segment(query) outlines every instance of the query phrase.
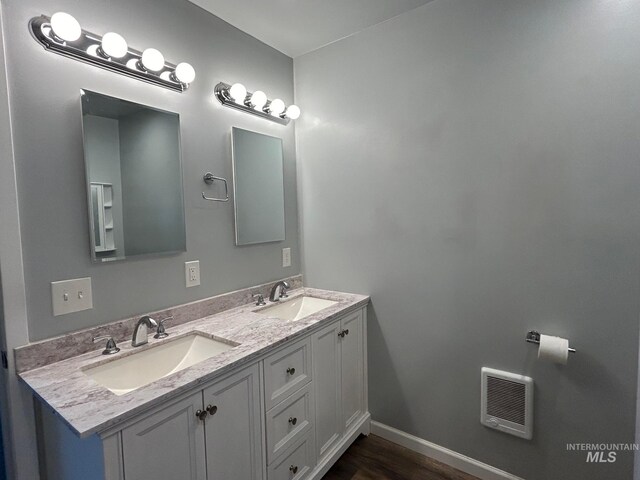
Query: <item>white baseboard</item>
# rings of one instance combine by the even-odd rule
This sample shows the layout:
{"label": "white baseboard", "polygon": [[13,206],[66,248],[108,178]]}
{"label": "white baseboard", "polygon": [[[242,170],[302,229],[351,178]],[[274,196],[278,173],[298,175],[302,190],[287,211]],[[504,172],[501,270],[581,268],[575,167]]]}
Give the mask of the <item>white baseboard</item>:
{"label": "white baseboard", "polygon": [[375,421],[371,421],[371,433],[416,452],[441,462],[466,473],[477,477],[483,480],[525,480],[521,478],[456,452],[427,441],[423,439],[386,425]]}

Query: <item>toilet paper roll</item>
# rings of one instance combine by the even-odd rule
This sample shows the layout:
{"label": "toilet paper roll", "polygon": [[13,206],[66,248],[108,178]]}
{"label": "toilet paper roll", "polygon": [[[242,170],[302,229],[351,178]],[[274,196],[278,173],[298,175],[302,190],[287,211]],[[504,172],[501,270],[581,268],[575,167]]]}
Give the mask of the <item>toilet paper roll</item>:
{"label": "toilet paper roll", "polygon": [[564,365],[567,364],[569,343],[567,339],[559,337],[541,334],[540,337],[540,342],[538,354],[538,359],[545,359],[553,361],[555,363]]}

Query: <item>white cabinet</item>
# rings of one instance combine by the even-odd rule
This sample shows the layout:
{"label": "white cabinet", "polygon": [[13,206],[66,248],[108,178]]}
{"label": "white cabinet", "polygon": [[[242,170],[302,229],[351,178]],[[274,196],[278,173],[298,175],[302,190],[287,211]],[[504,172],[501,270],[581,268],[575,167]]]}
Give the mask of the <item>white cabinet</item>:
{"label": "white cabinet", "polygon": [[364,327],[363,310],[358,310],[329,325],[312,336],[312,354],[315,389],[316,425],[316,446],[319,461],[331,452],[333,447],[340,442],[344,434],[348,432],[352,425],[366,413],[365,392],[365,366]]}
{"label": "white cabinet", "polygon": [[264,367],[266,409],[269,410],[311,381],[312,377],[311,368],[311,349],[309,336],[304,339],[282,349],[266,358],[263,363]]}
{"label": "white cabinet", "polygon": [[257,364],[204,390],[204,404],[209,414],[204,422],[206,439],[208,480],[258,480],[262,478],[263,465],[259,368]]}
{"label": "white cabinet", "polygon": [[315,456],[313,450],[313,443],[309,434],[300,441],[294,444],[277,460],[270,465],[268,471],[268,476],[269,480],[301,480],[305,478],[313,468],[315,464]]}
{"label": "white cabinet", "polygon": [[318,458],[322,458],[339,439],[342,431],[341,353],[338,333],[341,331],[341,322],[338,321],[322,329],[313,336],[312,343],[313,364],[316,402],[316,445]]}
{"label": "white cabinet", "polygon": [[107,480],[319,480],[359,434],[369,432],[369,415],[367,411],[366,356],[366,316],[363,308],[344,315],[284,345],[248,367],[243,367],[209,384],[182,395],[89,439],[79,439],[51,412],[43,411],[41,423],[43,430],[46,468],[51,478],[103,478]]}
{"label": "white cabinet", "polygon": [[341,353],[342,417],[342,425],[345,432],[364,414],[364,356],[363,319],[362,311],[358,311],[345,317],[341,322],[342,333],[339,340]]}
{"label": "white cabinet", "polygon": [[268,462],[270,463],[292,444],[312,430],[314,413],[312,387],[311,383],[307,385],[293,395],[288,399],[272,409],[266,414],[267,450],[267,454]]}
{"label": "white cabinet", "polygon": [[171,479],[190,480],[262,480],[263,467],[260,388],[259,369],[256,364],[178,402],[166,407],[122,430],[122,445],[125,480]]}
{"label": "white cabinet", "polygon": [[202,393],[198,392],[153,414],[122,430],[122,440],[125,480],[146,480],[154,478],[160,478],[188,480],[206,480],[205,451],[205,424],[196,417],[196,412],[202,408]]}

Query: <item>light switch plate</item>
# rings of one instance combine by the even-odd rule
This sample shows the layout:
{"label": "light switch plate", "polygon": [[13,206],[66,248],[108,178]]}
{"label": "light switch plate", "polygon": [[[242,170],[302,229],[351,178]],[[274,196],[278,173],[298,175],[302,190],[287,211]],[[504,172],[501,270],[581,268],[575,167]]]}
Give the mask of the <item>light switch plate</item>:
{"label": "light switch plate", "polygon": [[289,248],[283,248],[282,251],[282,267],[290,267],[291,265],[291,249]]}
{"label": "light switch plate", "polygon": [[200,268],[199,261],[191,261],[189,262],[185,262],[185,272],[186,286],[187,288],[201,285],[200,284]]}
{"label": "light switch plate", "polygon": [[91,309],[93,308],[92,295],[92,286],[90,277],[83,278],[52,282],[51,283],[53,315],[58,316],[80,311]]}

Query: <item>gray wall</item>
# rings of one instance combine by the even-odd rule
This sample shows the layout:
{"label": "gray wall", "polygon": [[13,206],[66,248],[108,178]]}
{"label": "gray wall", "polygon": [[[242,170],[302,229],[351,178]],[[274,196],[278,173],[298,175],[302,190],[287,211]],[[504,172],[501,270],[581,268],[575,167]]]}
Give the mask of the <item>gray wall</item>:
{"label": "gray wall", "polygon": [[[585,453],[566,452],[567,442],[634,442],[640,273],[640,89],[640,26],[640,2],[581,0],[439,0],[295,60],[296,98],[305,112],[297,126],[305,282],[312,286],[371,293],[373,305],[369,322],[370,403],[374,419],[531,480],[631,479],[633,453],[620,453],[615,464],[587,465]],[[536,383],[534,440],[528,442],[480,426],[480,367],[487,366],[530,375]],[[578,351],[564,368],[536,360],[536,347],[524,343],[525,332],[532,328],[569,338]]]}
{"label": "gray wall", "polygon": [[[9,89],[6,67],[5,49],[6,21],[4,7],[0,7],[0,220],[0,272],[3,302],[3,312],[0,316],[2,336],[2,347],[8,351],[29,341],[26,305],[26,299],[16,177],[16,166],[11,128]],[[3,424],[3,446],[5,453],[7,476],[12,479],[38,479],[38,464],[32,460],[38,456],[35,438],[35,421],[33,413],[33,396],[16,375],[14,359],[13,355],[8,355],[8,369],[0,369],[0,408]]]}
{"label": "gray wall", "polygon": [[[2,1],[17,175],[30,337],[32,341],[57,334],[263,282],[299,272],[294,130],[293,124],[286,127],[225,108],[211,97],[215,83],[241,81],[251,90],[261,89],[290,103],[293,99],[292,60],[186,1],[164,0],[57,0],[54,6],[47,0]],[[102,265],[90,263],[79,93],[82,88],[180,113],[187,231],[187,254]],[[206,171],[231,179],[231,129],[232,125],[284,138],[285,166],[286,242],[240,248],[234,247],[233,204],[210,203],[201,199]],[[26,25],[30,18],[42,14],[51,14],[61,9],[74,15],[85,29],[99,33],[116,30],[135,48],[157,47],[170,62],[188,61],[195,67],[198,77],[186,94],[180,94],[46,52],[31,36]],[[50,281],[87,276],[93,278],[94,310],[53,318],[51,308]],[[198,259],[201,263],[201,287],[185,289],[184,261]],[[282,247],[292,247],[292,268],[281,268]]]}
{"label": "gray wall", "polygon": [[[4,435],[2,425],[2,419],[5,415],[5,411],[0,411],[0,480],[6,480],[5,455],[4,446]],[[4,308],[2,292],[2,280],[0,275],[0,348],[5,351],[6,347],[4,329]],[[5,393],[5,379],[0,377],[0,386],[2,386],[2,393],[0,396],[1,401],[6,404],[8,397]]]}

